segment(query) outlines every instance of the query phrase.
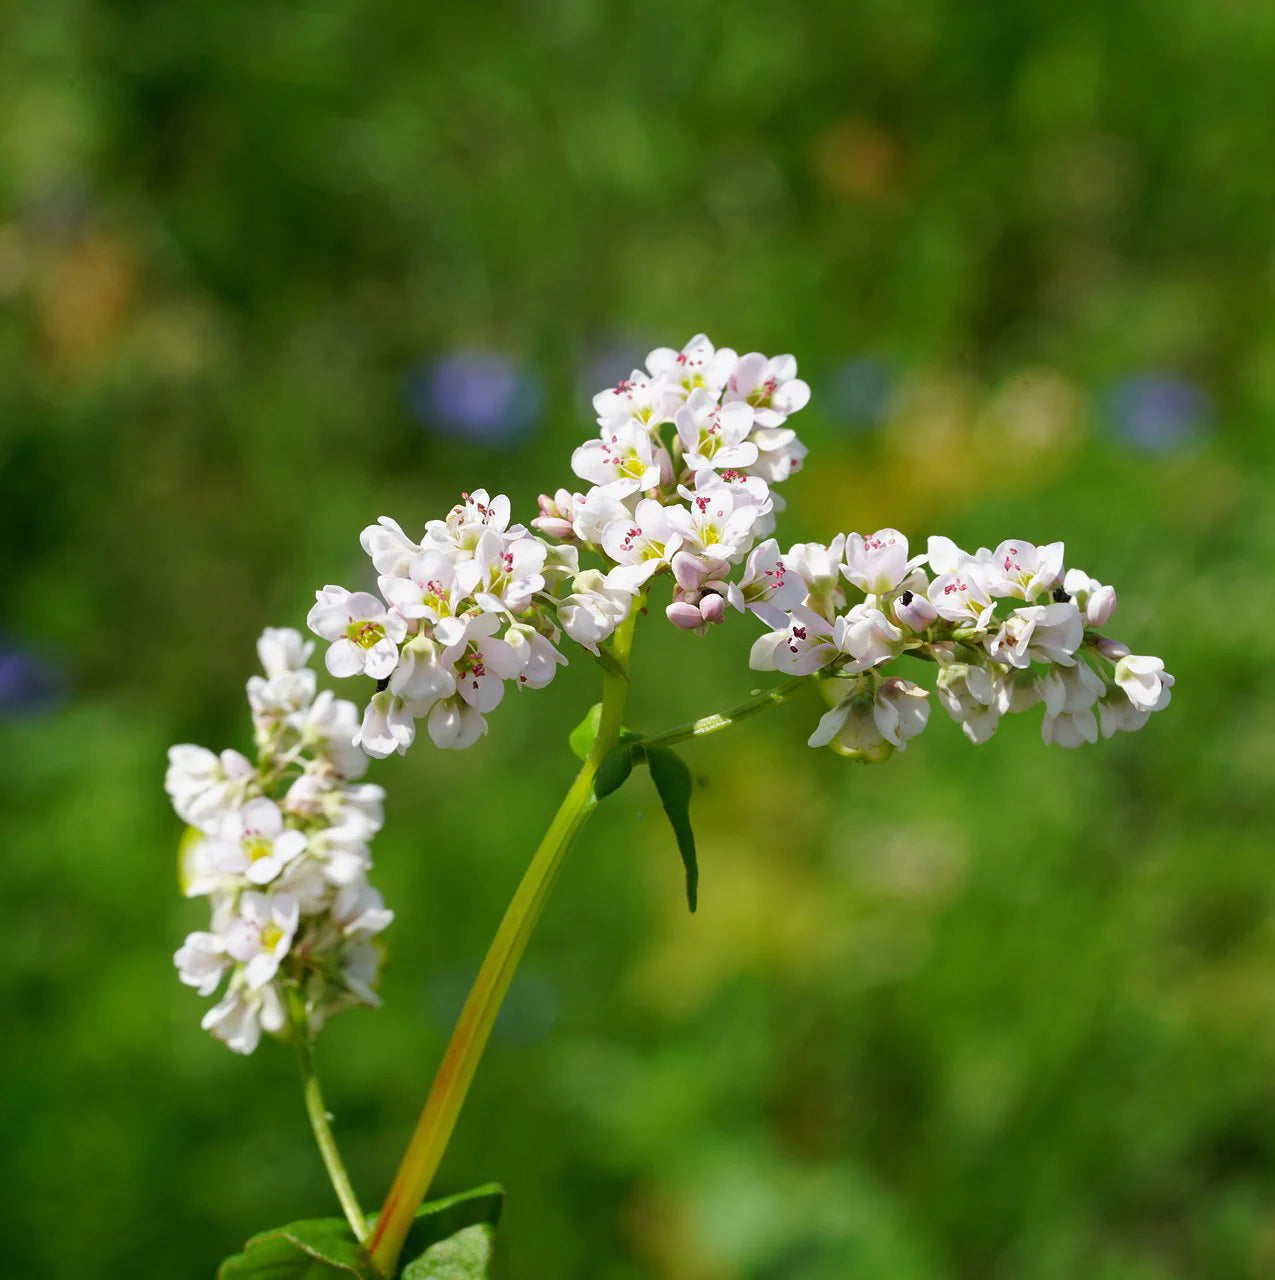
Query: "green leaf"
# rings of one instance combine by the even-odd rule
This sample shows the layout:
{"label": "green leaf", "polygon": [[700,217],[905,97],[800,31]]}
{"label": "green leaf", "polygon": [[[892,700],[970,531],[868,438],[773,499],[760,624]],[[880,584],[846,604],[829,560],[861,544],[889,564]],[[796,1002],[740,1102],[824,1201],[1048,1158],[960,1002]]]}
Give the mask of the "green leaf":
{"label": "green leaf", "polygon": [[690,823],[689,807],[693,785],[689,769],[677,754],[667,747],[646,747],[645,753],[651,776],[675,835],[685,871],[687,904],[690,911],[695,912],[697,903],[698,869],[694,834]]}
{"label": "green leaf", "polygon": [[[436,1246],[475,1227],[484,1227],[494,1231],[503,1210],[504,1190],[497,1184],[492,1183],[426,1203],[418,1210],[405,1241],[404,1255],[408,1257],[415,1255],[428,1256]],[[469,1276],[468,1272],[458,1272],[457,1276]],[[473,1275],[486,1275],[484,1271]]]}
{"label": "green leaf", "polygon": [[618,789],[628,778],[633,768],[635,744],[633,740],[623,740],[602,758],[595,775],[593,787],[595,796],[600,800]]}
{"label": "green leaf", "polygon": [[572,752],[582,761],[586,760],[596,740],[600,724],[602,706],[600,702],[593,705],[586,714],[583,720],[571,731],[568,740]]}
{"label": "green leaf", "polygon": [[[492,1183],[468,1191],[427,1203],[418,1210],[405,1242],[404,1255],[408,1259],[399,1275],[406,1280],[487,1280],[493,1236],[503,1205],[504,1190]],[[343,1218],[304,1220],[262,1233],[249,1240],[243,1252],[225,1260],[217,1274],[220,1280],[382,1280]]]}
{"label": "green leaf", "polygon": [[596,660],[608,674],[619,677],[628,683],[629,677],[626,670],[608,649],[600,648],[596,656]]}
{"label": "green leaf", "polygon": [[410,1260],[401,1271],[401,1280],[486,1280],[490,1275],[493,1238],[493,1229],[484,1223],[466,1228],[433,1246],[417,1259]]}
{"label": "green leaf", "polygon": [[248,1241],[243,1252],[227,1259],[218,1271],[218,1280],[349,1280],[379,1280],[367,1254],[354,1238],[349,1226],[343,1219],[331,1218],[300,1221],[259,1234]]}

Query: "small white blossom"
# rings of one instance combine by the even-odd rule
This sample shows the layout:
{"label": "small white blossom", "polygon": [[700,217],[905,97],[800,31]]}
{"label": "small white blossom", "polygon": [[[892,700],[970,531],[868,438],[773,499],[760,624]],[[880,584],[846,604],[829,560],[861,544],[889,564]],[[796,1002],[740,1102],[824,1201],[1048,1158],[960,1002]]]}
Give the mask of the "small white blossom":
{"label": "small white blossom", "polygon": [[753,408],[758,425],[764,427],[780,427],[790,415],[805,407],[810,397],[810,387],[797,376],[797,363],[793,355],[782,355],[770,358],[754,352],[741,356],[730,378],[723,398],[727,403],[738,400],[748,403]]}
{"label": "small white blossom", "polygon": [[1130,654],[1119,659],[1116,664],[1114,678],[1116,683],[1136,709],[1147,712],[1159,711],[1169,705],[1174,677],[1165,671],[1165,665],[1160,658]]}
{"label": "small white blossom", "polygon": [[407,625],[403,617],[396,612],[389,612],[379,599],[367,592],[351,593],[340,587],[329,586],[317,593],[317,602],[308,615],[307,624],[316,634],[332,642],[325,656],[326,665],[332,676],[343,677],[364,673],[376,680],[390,675],[398,659],[398,645],[406,635]]}

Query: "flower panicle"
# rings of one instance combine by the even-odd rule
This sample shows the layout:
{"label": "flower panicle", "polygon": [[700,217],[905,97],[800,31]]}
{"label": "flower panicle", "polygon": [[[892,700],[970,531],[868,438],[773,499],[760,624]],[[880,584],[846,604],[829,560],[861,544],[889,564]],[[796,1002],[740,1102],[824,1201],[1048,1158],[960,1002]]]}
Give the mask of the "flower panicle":
{"label": "flower panicle", "polygon": [[381,954],[377,938],[393,917],[369,881],[371,840],[382,824],[383,790],[361,780],[368,760],[353,742],[359,723],[355,704],[318,690],[315,673],[305,665],[313,646],[297,630],[268,628],[257,643],[264,674],[250,677],[247,687],[257,751],[256,764],[234,749],[216,753],[188,743],[171,747],[165,785],[177,813],[192,829],[183,846],[181,873],[185,895],[209,901],[210,927],[190,934],[174,957],[181,981],[210,997],[226,982],[221,999],[204,1015],[203,1026],[237,1053],[252,1053],[264,1032],[282,1035],[291,1023],[290,1008],[302,1008],[310,1035],[335,1011],[358,1004],[375,1006]]}

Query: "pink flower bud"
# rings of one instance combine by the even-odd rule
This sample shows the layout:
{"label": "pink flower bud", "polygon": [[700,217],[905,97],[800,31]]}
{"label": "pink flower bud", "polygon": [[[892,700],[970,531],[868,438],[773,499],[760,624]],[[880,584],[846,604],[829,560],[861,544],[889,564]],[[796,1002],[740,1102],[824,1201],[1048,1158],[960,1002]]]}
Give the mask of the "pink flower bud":
{"label": "pink flower bud", "polygon": [[671,559],[671,570],[678,585],[682,590],[690,592],[699,590],[706,574],[706,567],[703,561],[691,553],[679,551]]}
{"label": "pink flower bud", "polygon": [[666,608],[666,615],[669,621],[679,628],[687,630],[694,630],[703,624],[704,620],[698,607],[683,600],[670,603]]}
{"label": "pink flower bud", "polygon": [[1129,655],[1130,651],[1127,645],[1117,640],[1107,637],[1100,637],[1095,644],[1097,651],[1109,660],[1115,662]]}
{"label": "pink flower bud", "polygon": [[699,611],[705,623],[716,624],[721,623],[724,619],[727,601],[721,594],[708,594],[701,600],[699,607]]}
{"label": "pink flower bud", "polygon": [[915,632],[924,632],[937,618],[937,611],[924,595],[905,590],[894,602],[892,611],[896,620],[904,626]]}
{"label": "pink flower bud", "polygon": [[1111,586],[1104,585],[1090,595],[1085,606],[1085,619],[1088,626],[1098,627],[1105,625],[1115,611],[1117,600],[1115,589]]}

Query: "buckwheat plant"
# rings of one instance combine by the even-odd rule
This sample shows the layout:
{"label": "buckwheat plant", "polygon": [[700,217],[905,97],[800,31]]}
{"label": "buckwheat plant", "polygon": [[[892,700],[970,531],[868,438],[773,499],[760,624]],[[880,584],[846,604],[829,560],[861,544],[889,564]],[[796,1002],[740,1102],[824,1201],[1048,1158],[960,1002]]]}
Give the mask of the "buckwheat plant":
{"label": "buckwheat plant", "polygon": [[[293,629],[265,630],[257,647],[265,673],[247,681],[257,755],[174,746],[165,785],[188,830],[180,848],[184,893],[208,900],[209,928],[191,934],[174,957],[182,981],[216,1000],[202,1024],[236,1053],[252,1053],[264,1032],[297,1046],[309,1119],[346,1220],[315,1220],[264,1233],[223,1266],[222,1276],[426,1275],[447,1262],[455,1276],[484,1276],[501,1192],[492,1186],[423,1206],[496,1016],[567,850],[598,802],[645,764],[672,825],[694,910],[697,873],[689,811],[691,776],[673,746],[720,731],[813,685],[827,700],[807,742],[864,763],[882,763],[927,728],[932,693],[904,672],[932,671],[936,700],[974,744],[989,740],[1003,716],[1041,706],[1044,742],[1069,748],[1139,727],[1169,702],[1173,678],[1158,658],[1137,655],[1104,631],[1116,608],[1116,590],[1065,564],[1063,544],[1009,539],[971,553],[936,535],[916,555],[897,529],[782,547],[772,535],[783,502],[776,489],[802,466],[806,451],[790,423],[810,398],[793,358],[717,349],[701,334],[679,351],[660,347],[629,377],[593,397],[599,431],[575,450],[570,465],[581,485],[543,497],[529,526],[513,522],[509,498],[474,489],[415,538],[386,515],[361,534],[377,591],[323,586],[307,619],[331,676],[355,681],[363,707],[317,690],[308,643]],[[360,781],[370,758],[408,751],[422,726],[436,748],[455,751],[476,743],[509,690],[541,689],[580,650],[601,667],[602,696],[570,739],[583,763],[533,856],[480,969],[379,1216],[365,1219],[339,1158],[310,1057],[314,1036],[329,1016],[351,1005],[376,1005],[380,934],[393,918],[369,883],[371,839],[382,823],[382,788]],[[633,633],[660,578],[670,579],[667,623],[699,635],[734,618],[760,626],[749,665],[787,678],[735,707],[650,736],[624,728]]]}

